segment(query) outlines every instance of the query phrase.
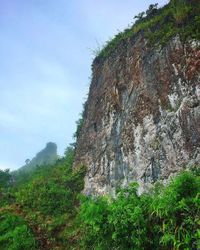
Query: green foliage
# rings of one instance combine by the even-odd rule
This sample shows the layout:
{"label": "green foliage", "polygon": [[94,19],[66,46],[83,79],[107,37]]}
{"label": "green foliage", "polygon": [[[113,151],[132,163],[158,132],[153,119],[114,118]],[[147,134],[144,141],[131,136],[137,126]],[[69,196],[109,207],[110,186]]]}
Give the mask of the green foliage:
{"label": "green foliage", "polygon": [[112,231],[112,244],[114,248],[125,249],[131,249],[140,250],[145,249],[146,240],[146,223],[141,205],[140,198],[137,193],[137,185],[134,183],[127,188],[119,192],[117,197],[110,205],[110,213],[108,217],[109,224]]}
{"label": "green foliage", "polygon": [[55,163],[58,159],[59,158],[57,154],[57,146],[56,144],[52,142],[48,142],[45,148],[36,154],[36,155],[32,160],[26,159],[25,161],[26,165],[13,172],[12,173],[13,178],[17,184],[23,183],[26,181],[24,180],[29,180],[29,177],[38,170],[38,168],[42,167],[45,165],[54,165]]}
{"label": "green foliage", "polygon": [[[75,219],[79,202],[78,196],[83,188],[84,182],[84,178],[86,170],[84,166],[79,166],[75,169],[73,169],[74,153],[74,147],[71,146],[66,149],[64,158],[60,159],[53,165],[38,166],[23,175],[23,171],[21,171],[22,175],[17,177],[17,181],[15,182],[14,187],[10,188],[10,195],[14,197],[12,202],[8,203],[8,197],[5,198],[7,202],[2,205],[3,206],[2,211],[9,211],[15,214],[22,214],[26,221],[35,229],[34,234],[36,231],[37,240],[39,237],[39,246],[43,246],[45,244],[50,244],[50,249],[56,249],[57,245],[61,244],[64,248],[68,247],[68,243],[71,237],[70,230],[72,234],[76,232],[74,227],[75,223]],[[19,231],[22,235],[22,237],[26,237],[23,230],[29,230],[23,225],[21,229],[10,227],[5,229],[6,236],[2,238],[2,243],[4,240],[9,241],[8,236],[11,240]],[[33,248],[28,247],[25,249],[35,249],[33,243]],[[18,244],[18,242],[14,237],[14,241]],[[4,206],[7,204],[11,204],[10,206]],[[20,236],[18,241],[21,241]]]}
{"label": "green foliage", "polygon": [[44,169],[44,165],[48,167],[53,166],[59,158],[57,154],[57,145],[54,143],[51,142],[47,143],[45,148],[36,154],[36,155],[31,161],[28,159],[25,160],[26,165],[13,172],[12,173],[13,178],[18,187],[19,186],[24,183],[29,181],[31,176],[35,176],[35,173],[39,171],[41,170],[39,169]]}
{"label": "green foliage", "polygon": [[3,250],[25,250],[30,249],[32,250],[37,249],[37,244],[35,239],[31,231],[24,220],[21,217],[7,213],[2,213],[1,211],[0,216],[0,249]]}
{"label": "green foliage", "polygon": [[126,29],[118,34],[112,39],[106,42],[105,46],[99,52],[96,60],[106,58],[111,55],[119,44],[126,47],[126,40],[135,36],[141,31],[147,40],[149,45],[159,45],[163,46],[168,42],[170,38],[178,34],[182,40],[195,39],[200,39],[200,1],[196,0],[171,0],[169,4],[160,9],[157,9],[157,4],[151,4],[146,12],[146,17],[143,12],[134,17],[137,19],[134,25],[130,28]]}
{"label": "green foliage", "polygon": [[154,215],[151,219],[153,224],[153,221],[157,221],[159,226],[160,236],[160,244],[167,249],[172,249],[173,247],[176,249],[190,249],[197,248],[198,237],[197,236],[199,226],[200,206],[199,193],[200,195],[200,179],[196,176],[189,172],[185,172],[173,180],[167,188],[162,191],[159,195],[154,197],[154,199],[151,205],[151,210]]}
{"label": "green foliage", "polygon": [[7,188],[11,179],[11,176],[8,169],[6,170],[0,170],[0,189],[3,188]]}
{"label": "green foliage", "polygon": [[72,196],[71,191],[70,191],[64,188],[66,187],[56,179],[54,180],[47,180],[41,179],[39,178],[26,186],[21,190],[17,194],[17,202],[21,204],[22,206],[27,207],[30,209],[34,209],[39,210],[42,214],[49,215],[61,214],[66,211],[70,210],[72,207]]}
{"label": "green foliage", "polygon": [[[88,198],[82,199],[82,203],[80,212],[79,217],[80,223],[82,227],[84,238],[82,247],[86,250],[88,246],[92,247],[89,249],[111,249],[110,246],[110,242],[111,234],[108,223],[108,218],[109,210],[108,201],[106,197],[97,197],[95,198]],[[87,231],[86,235],[84,232],[86,232]]]}
{"label": "green foliage", "polygon": [[89,198],[82,200],[82,203],[79,215],[82,226],[83,238],[83,248],[87,250],[90,245],[92,249],[129,249],[140,250],[144,249],[161,250],[159,249],[167,250],[198,249],[200,242],[199,233],[200,219],[200,181],[199,177],[190,172],[184,172],[171,181],[169,185],[165,188],[158,183],[150,193],[137,196],[137,184],[131,184],[128,188],[120,190],[115,200],[107,197]]}
{"label": "green foliage", "polygon": [[74,153],[72,148],[68,148],[66,152],[66,158],[60,160],[53,166],[47,166],[39,167],[30,178],[29,182],[25,183],[19,190],[16,194],[16,199],[18,203],[24,207],[38,211],[44,215],[60,215],[66,212],[71,213],[73,210],[73,206],[77,199],[77,194],[82,190],[83,186],[83,177],[85,173],[84,167],[80,167],[78,170],[74,171],[72,169],[72,165],[73,161]]}
{"label": "green foliage", "polygon": [[190,169],[191,172],[196,176],[200,176],[200,167],[197,166],[199,165],[193,165]]}
{"label": "green foliage", "polygon": [[[73,133],[73,137],[75,140],[74,146],[76,146],[77,141],[81,134],[82,129],[84,124],[84,116],[87,104],[87,102],[84,102],[83,105],[83,111],[78,115],[80,116],[78,120],[76,122],[76,130],[74,134]],[[94,52],[93,50],[93,54],[96,54],[95,50]]]}
{"label": "green foliage", "polygon": [[147,8],[146,15],[149,17],[151,17],[156,14],[158,5],[158,3],[154,4],[150,4],[148,10]]}
{"label": "green foliage", "polygon": [[134,19],[136,19],[136,22],[142,21],[143,17],[144,19],[145,12],[141,12],[135,16],[134,15]]}
{"label": "green foliage", "polygon": [[[65,158],[58,160],[54,166],[39,166],[18,188],[13,190],[16,200],[13,205],[2,208],[0,214],[0,249],[20,250],[27,249],[43,249],[44,244],[49,244],[48,249],[73,249],[114,250],[118,249],[123,250],[129,249],[138,250],[184,250],[199,249],[200,245],[200,185],[199,166],[193,166],[190,171],[184,172],[172,179],[166,187],[158,183],[147,193],[138,196],[137,190],[138,186],[135,182],[126,188],[118,189],[115,197],[104,196],[98,197],[87,197],[79,194],[83,188],[83,181],[86,170],[84,166],[80,166],[75,169],[72,168],[74,156],[74,147],[68,147],[65,154]],[[34,232],[34,236],[28,225],[30,225]],[[21,214],[25,219],[23,219],[17,214]]]}
{"label": "green foliage", "polygon": [[10,187],[12,184],[12,178],[10,173],[8,169],[6,170],[0,170],[0,207],[1,207],[10,203],[13,199],[13,195],[10,191]]}
{"label": "green foliage", "polygon": [[117,199],[112,199],[107,197],[89,198],[82,201],[82,203],[79,216],[82,224],[82,228],[83,232],[87,231],[87,235],[84,235],[83,242],[83,246],[87,249],[89,245],[93,247],[90,249],[131,249],[140,250],[145,249],[145,245],[147,240],[146,235],[146,223],[141,204],[140,199],[136,191],[138,186],[134,183],[127,188],[120,190],[117,195]]}
{"label": "green foliage", "polygon": [[74,139],[78,140],[77,139],[79,138],[83,124],[83,120],[84,122],[83,117],[81,114],[81,117],[76,121],[77,129],[76,127],[76,132],[74,134]]}
{"label": "green foliage", "polygon": [[192,5],[191,1],[185,0],[171,0],[171,4],[173,12],[173,15],[177,23],[181,23],[186,19],[188,18],[190,13],[192,10]]}

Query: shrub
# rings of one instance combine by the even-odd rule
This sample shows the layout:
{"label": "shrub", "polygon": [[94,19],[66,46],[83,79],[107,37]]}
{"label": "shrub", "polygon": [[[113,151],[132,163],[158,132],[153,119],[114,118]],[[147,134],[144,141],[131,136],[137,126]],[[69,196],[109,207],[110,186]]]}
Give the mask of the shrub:
{"label": "shrub", "polygon": [[177,23],[179,24],[186,20],[189,16],[189,15],[192,10],[192,6],[190,1],[186,0],[171,0],[171,3],[173,15]]}
{"label": "shrub", "polygon": [[149,193],[145,193],[140,196],[137,193],[137,185],[134,183],[128,187],[119,191],[116,198],[103,197],[85,198],[82,202],[79,215],[80,222],[82,226],[82,246],[86,249],[111,249],[127,249],[140,250],[144,249],[163,250],[183,250],[198,249],[200,244],[199,237],[200,232],[199,229],[200,205],[200,178],[190,172],[183,172],[171,181],[167,187],[157,184]]}
{"label": "shrub", "polygon": [[111,239],[111,232],[109,229],[108,220],[109,208],[108,201],[106,197],[98,197],[94,198],[88,198],[82,199],[82,203],[79,215],[79,219],[82,226],[82,232],[84,236],[82,244],[83,249],[87,249],[90,245],[90,249],[111,249],[110,243]]}
{"label": "shrub", "polygon": [[77,200],[77,195],[83,188],[85,169],[82,165],[77,169],[73,171],[72,167],[74,155],[73,148],[68,148],[66,152],[66,156],[64,159],[60,160],[53,166],[47,166],[39,167],[38,171],[36,170],[33,175],[28,182],[21,186],[16,195],[17,202],[25,208],[34,210],[40,212],[44,215],[56,216],[61,215],[64,213],[74,213],[74,205]]}
{"label": "shrub", "polygon": [[18,216],[7,213],[1,213],[0,216],[0,249],[3,250],[25,250],[29,249],[33,250],[37,249],[37,244],[35,239],[31,231],[24,220]]}
{"label": "shrub", "polygon": [[199,197],[200,189],[200,181],[199,177],[195,176],[190,172],[184,172],[175,179],[171,181],[170,185],[165,188],[159,195],[155,196],[153,202],[151,206],[151,212],[154,216],[153,217],[154,222],[157,222],[158,228],[160,235],[160,244],[167,249],[171,249],[175,246],[175,249],[192,249],[197,247],[198,237],[197,239],[198,232],[200,209]]}
{"label": "shrub", "polygon": [[137,190],[138,184],[132,183],[128,188],[120,190],[118,194],[116,199],[113,200],[109,205],[109,210],[110,212],[108,218],[109,224],[112,234],[112,244],[114,248],[125,249],[131,249],[140,250],[145,249],[146,241],[146,222],[141,204],[140,198],[137,194]]}

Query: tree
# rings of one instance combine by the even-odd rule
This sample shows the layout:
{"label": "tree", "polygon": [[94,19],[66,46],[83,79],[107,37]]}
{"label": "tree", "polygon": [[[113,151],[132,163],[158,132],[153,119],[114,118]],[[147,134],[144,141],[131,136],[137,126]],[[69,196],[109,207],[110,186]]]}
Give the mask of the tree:
{"label": "tree", "polygon": [[83,126],[83,120],[84,122],[83,117],[83,116],[81,113],[81,117],[76,121],[76,125],[77,125],[76,131],[73,136],[75,140],[76,138],[76,141],[79,137],[81,133],[81,130]]}
{"label": "tree", "polygon": [[25,162],[27,166],[30,162],[30,159],[26,159]]}
{"label": "tree", "polygon": [[146,15],[150,17],[152,17],[157,11],[158,3],[154,4],[150,4],[148,10],[146,11]]}
{"label": "tree", "polygon": [[8,186],[10,179],[11,175],[10,177],[9,169],[5,169],[7,170],[0,170],[0,188],[4,188]]}
{"label": "tree", "polygon": [[141,21],[143,18],[145,14],[145,12],[140,12],[138,15],[134,16],[134,19],[137,19],[136,22]]}

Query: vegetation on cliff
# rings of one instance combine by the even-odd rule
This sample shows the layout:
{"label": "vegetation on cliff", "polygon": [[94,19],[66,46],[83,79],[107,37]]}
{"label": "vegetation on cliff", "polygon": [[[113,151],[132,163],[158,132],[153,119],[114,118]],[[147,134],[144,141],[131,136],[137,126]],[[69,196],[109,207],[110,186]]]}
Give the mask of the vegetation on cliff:
{"label": "vegetation on cliff", "polygon": [[106,43],[101,50],[96,51],[97,59],[106,58],[113,52],[114,52],[119,43],[124,43],[127,39],[135,37],[140,31],[147,40],[149,45],[164,45],[171,38],[176,35],[180,36],[182,40],[195,39],[200,39],[200,2],[197,0],[170,0],[169,4],[157,10],[157,4],[153,4],[149,6],[149,9],[145,12],[140,13],[135,17],[136,21],[131,27],[126,29],[122,32],[118,33],[114,38]]}

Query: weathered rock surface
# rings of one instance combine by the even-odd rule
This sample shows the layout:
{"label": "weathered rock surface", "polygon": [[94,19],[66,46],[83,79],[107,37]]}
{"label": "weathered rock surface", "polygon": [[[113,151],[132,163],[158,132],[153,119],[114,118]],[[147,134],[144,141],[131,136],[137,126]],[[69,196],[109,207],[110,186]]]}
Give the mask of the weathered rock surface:
{"label": "weathered rock surface", "polygon": [[165,47],[159,48],[148,46],[142,34],[138,34],[136,37],[123,41],[107,59],[96,58],[93,64],[93,76],[84,116],[84,122],[78,142],[76,152],[75,166],[82,164],[86,165],[87,169],[84,192],[88,194],[95,194],[114,193],[115,188],[120,185],[124,186],[133,181],[138,181],[140,185],[140,193],[153,183],[159,180],[164,181],[185,167],[200,163],[200,55],[199,44],[196,40],[186,44],[181,42],[178,36],[171,39]]}

